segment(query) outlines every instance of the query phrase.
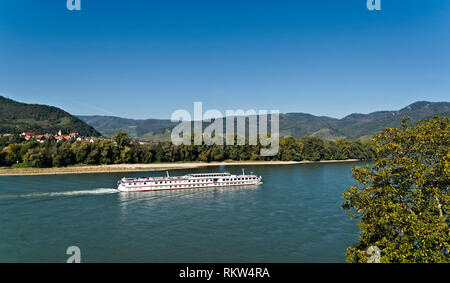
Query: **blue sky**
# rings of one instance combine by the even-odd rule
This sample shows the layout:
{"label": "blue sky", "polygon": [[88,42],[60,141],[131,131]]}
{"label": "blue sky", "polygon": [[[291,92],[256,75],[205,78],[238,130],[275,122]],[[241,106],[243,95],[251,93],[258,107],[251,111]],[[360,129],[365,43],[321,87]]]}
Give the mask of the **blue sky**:
{"label": "blue sky", "polygon": [[302,1],[264,0],[160,0],[156,1],[118,0],[81,0],[82,11],[70,11],[66,9],[66,0],[37,1],[33,0],[0,0],[0,94],[22,102],[55,105],[73,114],[88,114],[111,115],[132,118],[169,118],[175,109],[185,109],[193,113],[193,101],[202,101],[204,109],[218,109],[223,112],[227,109],[275,109],[281,112],[303,112],[340,118],[354,112],[367,113],[379,110],[396,110],[418,100],[450,101],[450,0],[381,0],[382,11],[367,11],[366,0],[306,0]]}

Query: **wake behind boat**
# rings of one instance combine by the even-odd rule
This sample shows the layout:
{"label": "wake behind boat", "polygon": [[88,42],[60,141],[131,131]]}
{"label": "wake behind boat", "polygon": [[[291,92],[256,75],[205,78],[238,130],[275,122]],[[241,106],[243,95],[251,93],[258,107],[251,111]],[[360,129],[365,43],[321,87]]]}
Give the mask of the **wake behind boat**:
{"label": "wake behind boat", "polygon": [[242,175],[233,175],[229,173],[213,173],[191,174],[182,176],[170,177],[167,172],[167,177],[151,177],[129,178],[123,178],[118,181],[118,191],[123,192],[152,191],[188,189],[205,188],[226,187],[247,186],[258,185],[262,184],[262,176],[250,175],[245,175],[244,169]]}

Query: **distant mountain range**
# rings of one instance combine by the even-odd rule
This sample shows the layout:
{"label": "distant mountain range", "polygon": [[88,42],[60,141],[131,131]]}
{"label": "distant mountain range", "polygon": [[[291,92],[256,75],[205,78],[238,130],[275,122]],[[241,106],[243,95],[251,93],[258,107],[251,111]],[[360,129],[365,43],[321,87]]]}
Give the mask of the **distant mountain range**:
{"label": "distant mountain range", "polygon": [[[179,123],[164,119],[153,119],[139,120],[108,116],[74,116],[56,107],[44,105],[22,103],[0,96],[0,133],[19,133],[23,132],[54,133],[61,129],[64,133],[76,132],[84,136],[100,136],[113,137],[119,130],[128,133],[130,137],[142,140],[165,141],[170,140],[171,129]],[[315,136],[327,140],[333,140],[339,138],[356,139],[372,137],[376,133],[387,127],[399,127],[404,116],[409,116],[412,123],[437,115],[450,117],[450,102],[434,102],[420,101],[407,106],[397,111],[379,111],[367,114],[352,114],[340,119],[323,116],[318,116],[302,113],[294,113],[280,114],[280,135],[298,138],[305,136]],[[209,123],[204,123],[205,128]]]}
{"label": "distant mountain range", "polygon": [[43,134],[47,133],[54,134],[60,130],[64,133],[78,133],[83,136],[97,137],[102,135],[98,131],[78,118],[56,107],[49,106],[45,105],[29,104],[22,103],[0,96],[0,133],[5,133],[18,134],[24,132],[33,132]]}
{"label": "distant mountain range", "polygon": [[171,129],[177,125],[177,122],[171,122],[170,120],[156,119],[138,120],[108,116],[85,116],[79,115],[78,118],[79,118],[88,124],[97,129],[106,137],[112,137],[119,131],[126,132],[132,138],[144,140],[156,140],[154,141],[170,140],[170,135]]}
{"label": "distant mountain range", "polygon": [[[404,116],[409,116],[412,123],[437,115],[450,116],[450,102],[434,102],[420,101],[407,106],[397,111],[379,111],[367,114],[352,114],[340,119],[323,116],[315,116],[310,114],[300,113],[294,113],[280,114],[280,135],[298,138],[305,136],[315,136],[327,140],[333,140],[339,138],[358,139],[372,137],[375,133],[379,132],[386,127],[399,127]],[[99,131],[105,136],[110,137],[119,131],[124,131],[134,138],[145,140],[163,141],[170,140],[171,129],[178,123],[167,120],[154,119],[140,120],[128,119],[109,116],[77,116],[82,120]]]}

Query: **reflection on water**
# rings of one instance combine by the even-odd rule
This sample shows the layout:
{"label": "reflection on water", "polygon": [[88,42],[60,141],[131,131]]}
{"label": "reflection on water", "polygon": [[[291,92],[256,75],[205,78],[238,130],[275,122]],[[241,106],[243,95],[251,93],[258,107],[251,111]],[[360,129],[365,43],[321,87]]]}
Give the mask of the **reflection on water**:
{"label": "reflection on water", "polygon": [[126,212],[127,207],[135,205],[138,201],[141,206],[151,206],[160,201],[172,201],[177,200],[201,198],[201,199],[216,198],[223,194],[240,194],[242,195],[249,191],[258,190],[261,186],[256,186],[229,187],[203,188],[198,188],[178,190],[156,191],[132,192],[118,192],[122,212]]}

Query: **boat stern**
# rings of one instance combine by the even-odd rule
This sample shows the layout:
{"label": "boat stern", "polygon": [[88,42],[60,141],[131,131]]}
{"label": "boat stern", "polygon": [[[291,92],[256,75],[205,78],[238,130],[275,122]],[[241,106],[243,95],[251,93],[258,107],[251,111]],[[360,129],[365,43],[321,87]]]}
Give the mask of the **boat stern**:
{"label": "boat stern", "polygon": [[121,192],[126,192],[127,190],[126,186],[125,185],[125,181],[124,179],[126,178],[123,178],[117,182],[117,190]]}

